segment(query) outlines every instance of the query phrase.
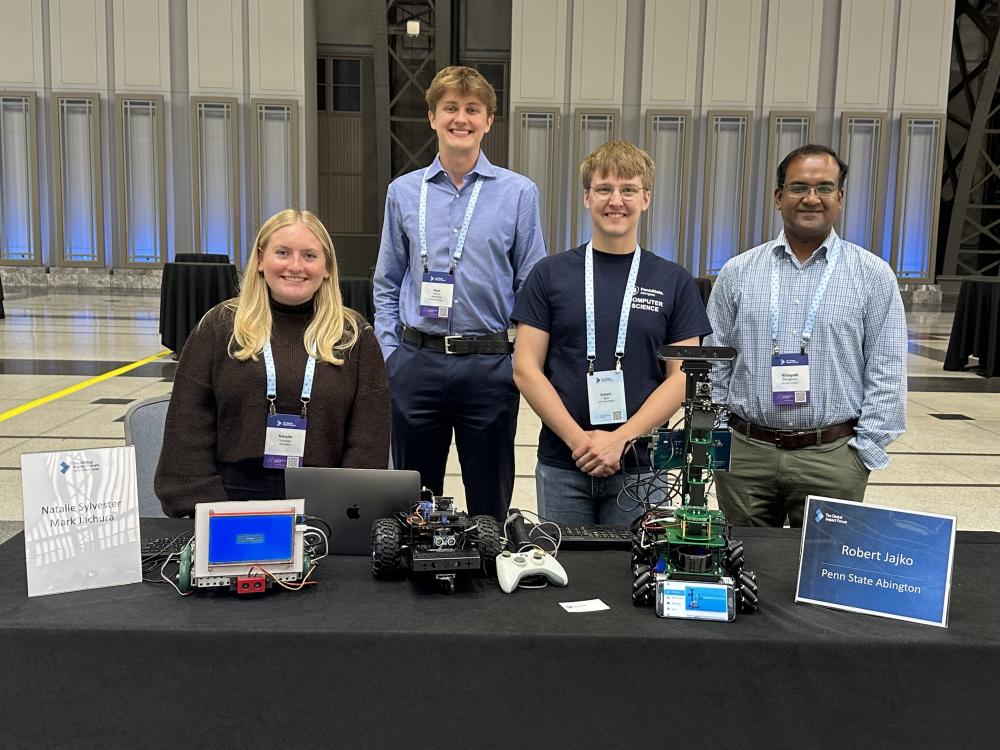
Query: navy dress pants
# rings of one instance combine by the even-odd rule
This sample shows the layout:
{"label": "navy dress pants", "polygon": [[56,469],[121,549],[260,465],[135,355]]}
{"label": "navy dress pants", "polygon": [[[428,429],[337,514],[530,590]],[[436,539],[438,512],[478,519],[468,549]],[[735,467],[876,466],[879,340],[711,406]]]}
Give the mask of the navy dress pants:
{"label": "navy dress pants", "polygon": [[490,515],[503,521],[511,501],[514,475],[514,441],[520,397],[512,378],[512,362],[510,354],[484,354],[452,355],[402,342],[387,361],[391,393],[392,460],[394,468],[420,471],[422,484],[438,495],[443,494],[446,465],[453,432],[458,453],[469,513]]}

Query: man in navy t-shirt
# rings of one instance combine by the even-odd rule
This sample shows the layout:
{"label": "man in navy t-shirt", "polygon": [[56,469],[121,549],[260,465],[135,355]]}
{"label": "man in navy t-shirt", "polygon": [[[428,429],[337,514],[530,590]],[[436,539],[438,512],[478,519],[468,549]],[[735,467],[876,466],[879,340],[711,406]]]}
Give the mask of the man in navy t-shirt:
{"label": "man in navy t-shirt", "polygon": [[511,315],[518,324],[514,355],[514,382],[544,423],[539,438],[536,484],[539,514],[544,518],[566,524],[628,525],[642,510],[634,500],[617,500],[625,483],[622,468],[626,464],[630,473],[649,473],[649,458],[644,450],[626,451],[632,440],[664,424],[680,406],[686,385],[678,361],[664,366],[656,357],[657,348],[666,344],[697,346],[711,331],[702,300],[689,273],[676,264],[638,248],[638,222],[649,205],[654,166],[648,154],[630,143],[615,140],[601,146],[581,164],[585,206],[590,210],[593,228],[592,242],[539,261],[528,276]]}

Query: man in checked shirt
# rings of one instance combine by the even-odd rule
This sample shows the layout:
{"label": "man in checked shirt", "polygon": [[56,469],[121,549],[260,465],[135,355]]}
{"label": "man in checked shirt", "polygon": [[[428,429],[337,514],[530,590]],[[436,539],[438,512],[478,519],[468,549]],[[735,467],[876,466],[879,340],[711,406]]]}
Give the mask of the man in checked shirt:
{"label": "man in checked shirt", "polygon": [[789,153],[778,166],[774,200],[785,226],[777,238],[730,259],[720,271],[707,309],[713,333],[705,345],[732,346],[739,353],[731,365],[717,365],[712,374],[715,401],[729,403],[733,436],[730,471],[714,474],[720,507],[734,525],[801,527],[805,497],[810,494],[862,502],[870,471],[890,464],[885,447],[905,430],[907,329],[896,277],[888,264],[878,256],[839,237],[832,227],[840,216],[848,168],[830,148],[810,143]]}

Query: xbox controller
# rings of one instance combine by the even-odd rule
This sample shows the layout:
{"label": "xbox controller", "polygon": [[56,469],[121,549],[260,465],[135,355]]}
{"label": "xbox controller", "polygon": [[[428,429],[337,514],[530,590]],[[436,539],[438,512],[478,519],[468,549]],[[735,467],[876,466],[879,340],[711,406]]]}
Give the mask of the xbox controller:
{"label": "xbox controller", "polygon": [[524,578],[532,576],[543,576],[551,583],[558,586],[566,586],[568,582],[568,577],[562,565],[550,554],[538,549],[521,552],[515,552],[505,551],[496,557],[496,565],[498,578],[501,589],[506,593],[511,593],[517,588],[520,581]]}

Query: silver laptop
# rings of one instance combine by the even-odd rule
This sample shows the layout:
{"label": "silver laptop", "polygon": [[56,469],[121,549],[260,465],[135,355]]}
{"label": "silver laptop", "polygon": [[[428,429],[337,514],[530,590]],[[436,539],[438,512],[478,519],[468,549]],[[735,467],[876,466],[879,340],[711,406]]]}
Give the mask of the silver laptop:
{"label": "silver laptop", "polygon": [[327,522],[331,528],[330,550],[332,554],[371,555],[370,533],[372,524],[377,518],[390,517],[400,511],[409,511],[419,500],[421,484],[419,472],[410,470],[301,467],[285,469],[285,488],[287,498],[305,498],[305,514],[318,517]]}

